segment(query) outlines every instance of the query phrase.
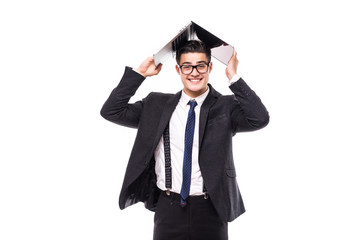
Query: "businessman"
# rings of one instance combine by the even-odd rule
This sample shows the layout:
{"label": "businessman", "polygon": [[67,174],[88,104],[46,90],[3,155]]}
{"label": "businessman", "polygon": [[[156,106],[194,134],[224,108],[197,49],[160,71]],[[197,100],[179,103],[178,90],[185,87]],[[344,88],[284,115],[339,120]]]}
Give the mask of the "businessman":
{"label": "businessman", "polygon": [[228,223],[245,212],[243,201],[237,183],[232,151],[232,137],[238,132],[253,131],[265,127],[269,121],[269,115],[261,100],[237,73],[238,60],[235,52],[229,61],[226,70],[227,83],[234,95],[220,95],[208,82],[213,66],[211,59],[211,51],[203,42],[192,40],[176,51],[176,69],[184,88],[176,94],[168,94],[153,92],[140,101],[130,104],[129,101],[144,80],[151,76],[157,75],[161,70],[161,65],[156,68],[153,57],[148,58],[136,69],[126,68],[120,83],[111,93],[101,110],[101,115],[109,121],[128,127],[137,128],[137,134],[127,167],[119,200],[120,209],[123,209],[138,202],[144,202],[146,208],[155,212],[153,240],[169,240],[186,239],[199,240],[210,239],[219,240],[228,239]]}

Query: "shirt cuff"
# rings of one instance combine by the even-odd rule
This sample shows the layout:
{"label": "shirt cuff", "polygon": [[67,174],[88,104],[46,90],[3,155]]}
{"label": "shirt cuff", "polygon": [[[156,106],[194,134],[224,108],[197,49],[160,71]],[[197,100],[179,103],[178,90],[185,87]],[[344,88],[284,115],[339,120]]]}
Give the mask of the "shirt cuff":
{"label": "shirt cuff", "polygon": [[140,73],[134,68],[132,68],[133,71],[144,77],[146,77]]}
{"label": "shirt cuff", "polygon": [[229,82],[229,85],[231,85],[236,82],[240,79],[240,76],[237,74],[235,74]]}

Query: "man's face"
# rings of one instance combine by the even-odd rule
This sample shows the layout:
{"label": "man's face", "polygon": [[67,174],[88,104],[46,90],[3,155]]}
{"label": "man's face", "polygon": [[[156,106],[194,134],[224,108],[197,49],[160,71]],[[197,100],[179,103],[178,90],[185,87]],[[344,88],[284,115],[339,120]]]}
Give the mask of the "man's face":
{"label": "man's face", "polygon": [[[212,63],[209,63],[205,53],[199,53],[196,52],[192,53],[185,53],[181,55],[180,60],[180,66],[183,66],[182,71],[181,71],[179,66],[177,64],[176,69],[181,78],[182,82],[184,86],[184,92],[189,96],[193,98],[199,96],[205,92],[208,88],[207,84],[209,79],[209,75],[212,69]],[[191,69],[193,71],[188,74],[181,73],[186,72],[185,68]],[[191,67],[192,66],[200,65],[198,68],[201,73],[199,73],[197,69]],[[209,67],[205,66],[206,73],[200,69],[204,67],[204,65],[209,65]]]}

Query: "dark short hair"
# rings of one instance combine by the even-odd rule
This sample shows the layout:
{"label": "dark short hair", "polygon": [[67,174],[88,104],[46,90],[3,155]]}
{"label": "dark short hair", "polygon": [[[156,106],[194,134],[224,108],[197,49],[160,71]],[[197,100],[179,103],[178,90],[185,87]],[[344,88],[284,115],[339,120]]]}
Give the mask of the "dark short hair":
{"label": "dark short hair", "polygon": [[180,63],[180,59],[182,54],[189,53],[205,53],[209,63],[211,60],[211,49],[206,46],[203,42],[196,40],[190,40],[183,46],[176,51],[176,61],[179,65]]}

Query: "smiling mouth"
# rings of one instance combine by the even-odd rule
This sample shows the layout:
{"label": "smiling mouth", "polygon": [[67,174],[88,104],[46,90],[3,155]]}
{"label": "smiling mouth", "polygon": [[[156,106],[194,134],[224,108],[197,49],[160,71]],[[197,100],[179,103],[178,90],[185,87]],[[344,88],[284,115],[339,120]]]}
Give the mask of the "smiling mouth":
{"label": "smiling mouth", "polygon": [[187,79],[191,82],[195,82],[193,83],[199,82],[203,79]]}

